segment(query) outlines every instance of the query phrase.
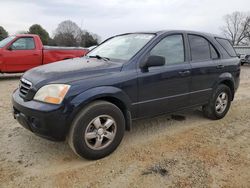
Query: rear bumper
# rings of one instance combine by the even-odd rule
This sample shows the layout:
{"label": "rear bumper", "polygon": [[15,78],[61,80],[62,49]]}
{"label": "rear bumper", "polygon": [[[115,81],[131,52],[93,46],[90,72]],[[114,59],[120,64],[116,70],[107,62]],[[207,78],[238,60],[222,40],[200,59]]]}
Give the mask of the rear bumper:
{"label": "rear bumper", "polygon": [[17,90],[13,94],[12,98],[13,110],[13,114],[15,119],[24,127],[39,136],[46,138],[50,140],[59,141],[65,140],[69,125],[67,123],[67,114],[65,114],[63,106],[57,105],[48,104],[40,102],[34,101],[24,101],[24,99],[20,97]]}

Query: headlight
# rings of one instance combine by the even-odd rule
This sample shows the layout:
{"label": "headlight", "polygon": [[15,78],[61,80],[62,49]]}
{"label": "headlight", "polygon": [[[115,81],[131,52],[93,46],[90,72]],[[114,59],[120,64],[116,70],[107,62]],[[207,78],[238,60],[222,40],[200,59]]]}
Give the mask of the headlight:
{"label": "headlight", "polygon": [[60,104],[62,102],[70,87],[70,85],[62,84],[49,84],[51,85],[46,85],[40,88],[37,92],[34,97],[34,100],[40,101],[48,103],[56,104]]}

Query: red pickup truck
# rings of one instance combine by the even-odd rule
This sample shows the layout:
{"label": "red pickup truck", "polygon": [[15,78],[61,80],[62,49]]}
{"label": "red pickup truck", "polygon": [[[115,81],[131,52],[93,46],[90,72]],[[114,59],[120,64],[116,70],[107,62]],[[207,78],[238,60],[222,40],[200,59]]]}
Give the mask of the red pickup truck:
{"label": "red pickup truck", "polygon": [[37,66],[54,62],[67,59],[84,56],[88,51],[87,49],[75,47],[59,47],[43,46],[40,38],[38,35],[26,34],[20,34],[22,35],[17,35],[6,38],[0,42],[0,73],[12,73],[23,72]]}

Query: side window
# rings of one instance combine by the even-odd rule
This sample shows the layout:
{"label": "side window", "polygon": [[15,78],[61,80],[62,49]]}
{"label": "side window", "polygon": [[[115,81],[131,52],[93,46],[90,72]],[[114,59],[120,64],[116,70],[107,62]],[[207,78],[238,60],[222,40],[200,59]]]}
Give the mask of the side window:
{"label": "side window", "polygon": [[184,53],[183,38],[181,34],[175,34],[177,35],[172,35],[168,36],[163,39],[151,50],[150,55],[155,55],[164,57],[167,65],[170,64],[176,64],[183,63],[185,59]]}
{"label": "side window", "polygon": [[233,57],[237,56],[235,51],[230,42],[228,41],[230,40],[220,38],[216,38],[217,41],[223,48],[231,57]]}
{"label": "side window", "polygon": [[15,50],[28,50],[35,49],[35,45],[34,40],[32,37],[23,37],[25,38],[20,38],[15,41],[11,46],[12,49]]}
{"label": "side window", "polygon": [[210,44],[211,58],[214,59],[218,59],[219,57],[218,53],[217,52],[214,47]]}
{"label": "side window", "polygon": [[210,45],[208,41],[204,38],[200,36],[194,35],[190,35],[189,33],[188,37],[191,51],[191,55],[192,61],[199,61],[206,60],[210,59],[210,49],[209,45]]}

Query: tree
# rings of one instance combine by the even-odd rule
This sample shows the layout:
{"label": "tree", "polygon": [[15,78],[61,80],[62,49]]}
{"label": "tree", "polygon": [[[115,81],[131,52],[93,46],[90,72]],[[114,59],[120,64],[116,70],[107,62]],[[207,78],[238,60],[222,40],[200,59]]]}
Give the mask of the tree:
{"label": "tree", "polygon": [[227,38],[231,41],[233,45],[240,45],[245,44],[247,43],[247,39],[250,32],[250,15],[249,13],[239,12],[232,12],[234,13],[230,14],[224,16],[225,24],[221,29],[226,38]]}
{"label": "tree", "polygon": [[8,37],[8,33],[1,25],[0,27],[0,41],[7,37]]}
{"label": "tree", "polygon": [[55,35],[54,40],[55,44],[59,46],[68,46],[66,47],[78,46],[78,44],[73,34],[69,33],[58,33],[60,34]]}
{"label": "tree", "polygon": [[62,22],[58,25],[58,26],[55,32],[55,34],[54,39],[57,45],[66,46],[78,46],[80,45],[81,35],[82,32],[79,26],[75,23],[69,20],[67,20]]}
{"label": "tree", "polygon": [[[249,29],[248,28],[247,35],[247,45],[250,45],[250,29]],[[250,25],[249,27],[250,28]]]}
{"label": "tree", "polygon": [[49,38],[48,45],[51,46],[57,46],[57,45],[54,39],[53,38]]}
{"label": "tree", "polygon": [[61,46],[76,46],[87,47],[95,45],[99,44],[98,43],[98,36],[87,31],[83,31],[77,24],[69,20],[67,20],[62,22],[58,25],[58,26],[55,32],[54,41],[55,44]]}
{"label": "tree", "polygon": [[42,42],[44,45],[48,45],[50,39],[49,34],[43,27],[42,29],[42,26],[38,24],[36,24],[32,25],[29,29],[29,32],[27,33],[32,34],[40,35],[38,36],[41,38]]}
{"label": "tree", "polygon": [[82,33],[81,38],[80,46],[84,47],[88,47],[93,46],[98,44],[98,36],[94,34],[90,34],[88,31],[84,31],[86,32]]}

